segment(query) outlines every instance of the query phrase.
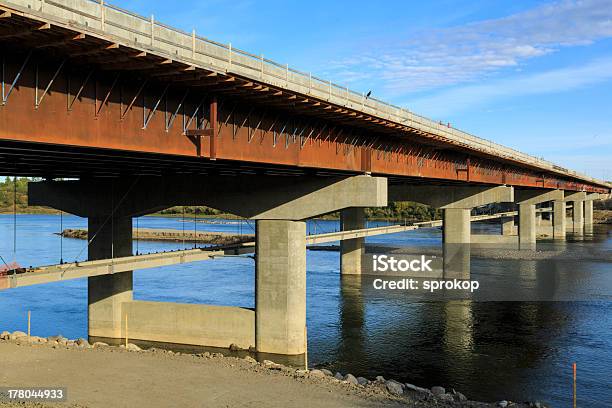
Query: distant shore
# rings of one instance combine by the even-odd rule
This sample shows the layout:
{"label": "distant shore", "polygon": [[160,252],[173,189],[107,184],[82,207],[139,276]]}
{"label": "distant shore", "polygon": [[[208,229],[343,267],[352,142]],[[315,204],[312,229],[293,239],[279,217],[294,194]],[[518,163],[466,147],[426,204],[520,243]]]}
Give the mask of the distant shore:
{"label": "distant shore", "polygon": [[[254,234],[236,234],[220,232],[213,232],[186,230],[164,229],[138,228],[133,230],[133,239],[138,240],[148,241],[195,242],[203,244],[228,245],[252,241],[254,240]],[[61,235],[66,238],[83,239],[87,239],[88,229],[64,229]]]}
{"label": "distant shore", "polygon": [[[17,209],[17,214],[24,215],[38,215],[42,214],[53,215],[58,215],[59,211],[45,207],[25,207]],[[593,212],[593,220],[594,224],[612,224],[612,210],[605,210],[595,209]],[[207,219],[236,220],[244,220],[244,218],[231,214],[198,214],[199,222]],[[424,221],[430,221],[415,218],[409,219],[394,217],[368,217],[367,221],[381,221],[402,223],[406,222],[408,223]],[[158,212],[146,215],[148,217],[182,218],[184,214],[178,214],[172,213],[166,214]],[[0,215],[13,214],[13,208],[2,207],[0,210]],[[314,219],[327,220],[339,220],[337,216],[328,215],[316,218]],[[194,213],[189,213],[184,216],[190,219],[194,218]]]}

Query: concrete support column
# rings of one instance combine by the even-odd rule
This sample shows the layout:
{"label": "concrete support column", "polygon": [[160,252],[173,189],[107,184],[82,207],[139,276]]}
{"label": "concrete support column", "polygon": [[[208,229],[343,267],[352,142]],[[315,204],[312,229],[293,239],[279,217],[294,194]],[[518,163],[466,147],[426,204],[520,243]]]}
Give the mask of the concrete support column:
{"label": "concrete support column", "polygon": [[305,354],[306,347],[306,223],[299,221],[271,220],[256,220],[256,300],[255,335],[257,352],[291,355]]}
{"label": "concrete support column", "polygon": [[577,235],[582,235],[584,228],[584,208],[583,201],[573,201],[572,222],[573,220],[573,233]]}
{"label": "concrete support column", "polygon": [[586,200],[588,201],[584,201],[584,225],[587,226],[592,226],[593,224],[593,200]]}
{"label": "concrete support column", "polygon": [[514,234],[514,217],[509,217],[505,218],[501,218],[501,231],[502,235],[509,236]]}
{"label": "concrete support column", "polygon": [[[106,275],[88,278],[88,333],[90,337],[122,338],[122,303],[133,300],[133,286],[132,271]],[[88,249],[88,260],[107,259],[113,257],[132,256],[132,217],[117,217],[109,219],[107,215],[103,216],[89,216],[88,221],[88,239],[90,243]]]}
{"label": "concrete support column", "polygon": [[566,203],[561,200],[554,200],[553,203],[553,239],[564,240],[566,236]]}
{"label": "concrete support column", "polygon": [[471,225],[470,217],[471,209],[457,208],[444,208],[443,234],[444,277],[448,278],[469,279],[470,267],[470,245]]}
{"label": "concrete support column", "polygon": [[[364,246],[365,238],[358,238],[354,239],[344,240],[340,241],[341,257],[341,274],[351,274],[353,275],[362,273],[362,259],[364,252]],[[341,211],[341,229],[344,231],[348,230],[365,229],[365,209],[360,207],[353,207]]]}
{"label": "concrete support column", "polygon": [[536,245],[536,219],[535,204],[519,204],[519,249],[535,249]]}

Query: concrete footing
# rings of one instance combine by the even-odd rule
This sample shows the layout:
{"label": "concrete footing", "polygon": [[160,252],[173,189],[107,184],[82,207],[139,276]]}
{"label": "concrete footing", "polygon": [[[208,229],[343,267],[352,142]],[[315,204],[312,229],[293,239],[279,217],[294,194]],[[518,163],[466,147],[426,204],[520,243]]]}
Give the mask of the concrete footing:
{"label": "concrete footing", "polygon": [[194,304],[186,304],[163,302],[137,301],[123,302],[123,313],[128,319],[128,335],[129,339],[191,345],[227,348],[233,344],[245,350],[255,346],[255,310],[237,307]]}

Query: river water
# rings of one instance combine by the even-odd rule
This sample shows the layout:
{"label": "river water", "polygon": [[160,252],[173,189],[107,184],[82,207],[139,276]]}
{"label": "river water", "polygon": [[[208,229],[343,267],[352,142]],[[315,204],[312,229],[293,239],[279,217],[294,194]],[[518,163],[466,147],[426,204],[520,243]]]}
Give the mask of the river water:
{"label": "river water", "polygon": [[[570,236],[565,247],[571,254],[560,259],[486,258],[472,257],[472,279],[493,283],[497,282],[516,283],[516,292],[533,290],[542,275],[561,283],[568,281],[580,291],[580,301],[564,302],[441,300],[413,299],[400,291],[376,291],[368,279],[340,278],[338,251],[307,251],[307,312],[309,361],[311,365],[321,365],[337,371],[372,378],[379,375],[426,387],[440,385],[458,390],[475,400],[540,400],[558,407],[571,406],[572,362],[578,363],[578,406],[612,407],[612,239],[610,226],[598,226],[592,235],[574,239]],[[254,261],[247,257],[233,257],[184,265],[134,272],[134,299],[254,307]],[[87,337],[87,296],[86,279],[0,291],[0,330],[27,330],[27,311],[32,311],[32,333],[41,336],[60,334],[70,338]],[[14,252],[13,215],[0,215],[0,255],[8,262],[15,260],[24,266],[54,264],[63,256],[64,261],[86,260],[85,240],[59,239],[60,217],[53,215],[18,215],[16,247]],[[441,230],[429,229],[368,238],[368,243],[383,246],[419,248],[440,247]],[[212,224],[198,223],[197,230],[252,233],[252,228],[245,223],[224,222]],[[142,217],[138,222],[140,227],[182,229],[181,218]],[[183,243],[140,242],[133,248],[141,253],[184,248]],[[321,233],[339,229],[336,221],[308,222],[309,233]],[[71,216],[63,216],[63,228],[86,228],[86,220]],[[486,232],[498,227],[484,225],[476,228]],[[538,249],[554,244],[542,242]],[[194,223],[188,222],[185,228],[192,229]]]}

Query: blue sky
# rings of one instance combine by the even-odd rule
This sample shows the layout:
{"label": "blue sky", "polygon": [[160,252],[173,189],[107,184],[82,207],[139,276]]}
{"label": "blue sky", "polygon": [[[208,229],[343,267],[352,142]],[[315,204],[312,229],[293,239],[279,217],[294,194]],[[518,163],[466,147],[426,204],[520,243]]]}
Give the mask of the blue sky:
{"label": "blue sky", "polygon": [[195,29],[198,34],[277,61],[360,91],[372,90],[374,96],[480,136],[600,178],[612,179],[612,0],[556,1],[489,1],[445,0],[432,2],[402,1],[347,1],[183,0],[176,2],[153,0],[114,0],[114,4],[147,16],[153,13],[157,20],[188,31]]}

